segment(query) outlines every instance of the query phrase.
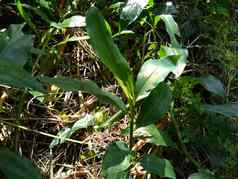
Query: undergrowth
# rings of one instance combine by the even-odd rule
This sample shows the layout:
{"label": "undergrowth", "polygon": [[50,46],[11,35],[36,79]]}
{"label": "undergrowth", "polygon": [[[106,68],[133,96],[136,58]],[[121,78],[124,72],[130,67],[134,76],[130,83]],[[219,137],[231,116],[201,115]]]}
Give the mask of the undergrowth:
{"label": "undergrowth", "polygon": [[238,156],[237,133],[238,101],[237,90],[238,24],[237,20],[238,4],[236,0],[227,0],[203,1],[199,0],[185,1],[156,1],[150,0],[134,1],[103,0],[89,1],[84,0],[64,1],[31,0],[27,2],[1,0],[0,5],[0,143],[0,178],[65,178],[170,178],[187,179],[237,178]]}

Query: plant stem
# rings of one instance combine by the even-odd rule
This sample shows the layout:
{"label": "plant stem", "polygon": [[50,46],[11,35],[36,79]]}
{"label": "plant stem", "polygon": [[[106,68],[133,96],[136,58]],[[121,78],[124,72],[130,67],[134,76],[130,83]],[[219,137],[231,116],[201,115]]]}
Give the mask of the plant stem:
{"label": "plant stem", "polygon": [[134,140],[133,137],[133,132],[134,122],[133,118],[130,117],[130,130],[129,143],[129,147],[131,151],[132,149]]}
{"label": "plant stem", "polygon": [[134,124],[134,120],[136,115],[134,114],[136,114],[135,111],[135,103],[133,102],[131,102],[129,106],[129,123],[130,127],[129,142],[129,147],[131,151],[133,146],[134,140],[133,136]]}
{"label": "plant stem", "polygon": [[182,150],[186,157],[199,169],[203,168],[202,167],[199,162],[196,161],[188,151],[186,147],[183,143],[182,140],[182,136],[177,122],[175,118],[174,119],[174,114],[172,110],[171,111],[171,118],[174,124],[176,131],[181,147]]}

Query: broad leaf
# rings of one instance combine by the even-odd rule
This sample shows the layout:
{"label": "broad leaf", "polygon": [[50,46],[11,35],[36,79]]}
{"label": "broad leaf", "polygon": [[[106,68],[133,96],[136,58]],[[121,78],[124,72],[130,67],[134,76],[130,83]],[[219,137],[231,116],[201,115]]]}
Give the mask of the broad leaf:
{"label": "broad leaf", "polygon": [[128,0],[126,4],[123,8],[121,13],[120,18],[129,22],[129,24],[130,24],[136,20],[139,16],[145,7],[148,3],[149,0]]}
{"label": "broad leaf", "polygon": [[175,69],[175,65],[171,59],[173,58],[171,57],[162,58],[159,60],[152,59],[145,62],[142,66],[137,76],[136,87],[136,94],[137,100],[143,99],[144,98],[149,95],[150,91],[154,89],[160,82],[163,82],[170,72],[174,70]]}
{"label": "broad leaf", "polygon": [[199,172],[197,173],[195,173],[189,176],[188,179],[215,179],[214,175],[208,170],[199,170]]}
{"label": "broad leaf", "polygon": [[7,86],[11,87],[22,88],[22,89],[27,88],[38,91],[43,92],[45,92],[41,83],[37,81],[37,79],[18,65],[17,64],[0,59],[0,85]]}
{"label": "broad leaf", "polygon": [[217,105],[203,105],[203,109],[208,112],[216,113],[221,114],[228,117],[238,117],[238,101],[230,103],[227,104]]}
{"label": "broad leaf", "polygon": [[225,94],[224,86],[223,86],[222,82],[218,79],[211,75],[210,75],[203,77],[199,78],[200,83],[209,91],[215,94],[223,97]]}
{"label": "broad leaf", "polygon": [[35,168],[30,161],[12,152],[5,148],[0,148],[0,170],[7,178],[12,179],[28,179],[26,178],[42,179],[42,178],[38,169]]}
{"label": "broad leaf", "polygon": [[108,31],[104,20],[101,14],[97,8],[93,7],[91,7],[88,12],[86,18],[87,30],[90,37],[90,41],[92,46],[102,61],[113,74],[114,76],[117,80],[119,84],[128,98],[133,99],[134,97],[134,82],[132,72],[125,58],[123,57],[118,48],[113,42],[111,34]]}
{"label": "broad leaf", "polygon": [[176,38],[176,34],[177,36],[181,36],[180,33],[179,28],[172,15],[160,15],[161,20],[163,20],[165,24],[167,33],[169,34],[172,46],[175,47],[180,47],[180,45],[177,40]]}
{"label": "broad leaf", "polygon": [[54,78],[46,77],[39,77],[40,81],[55,85],[62,89],[62,90],[69,91],[77,91],[77,90],[92,94],[99,98],[100,99],[111,104],[113,104],[119,108],[120,109],[125,110],[125,106],[123,102],[120,98],[116,96],[111,93],[104,91],[97,86],[97,84],[90,80],[80,80],[72,79],[64,77],[58,77]]}
{"label": "broad leaf", "polygon": [[137,127],[145,126],[156,123],[158,121],[165,115],[165,113],[169,111],[170,103],[171,105],[172,96],[171,92],[169,88],[166,84],[161,83],[152,91],[148,97],[144,100],[140,110],[139,115],[136,122],[137,123]]}
{"label": "broad leaf", "polygon": [[62,137],[61,139],[57,138],[53,139],[49,147],[52,148],[56,146],[65,142],[66,141],[65,138],[69,138],[76,132],[80,129],[87,128],[90,126],[94,125],[95,121],[94,117],[91,115],[86,115],[86,116],[81,119],[80,119],[76,122],[75,122],[71,128],[67,127],[61,130],[57,135],[57,136]]}
{"label": "broad leaf", "polygon": [[134,136],[137,137],[142,137],[146,139],[146,142],[160,146],[173,146],[173,142],[169,139],[167,135],[158,129],[157,130],[156,126],[153,124],[147,126],[138,128],[134,133]]}
{"label": "broad leaf", "polygon": [[62,23],[51,23],[51,26],[62,29],[65,28],[71,28],[80,27],[84,27],[86,26],[85,17],[78,15],[74,16],[73,16],[64,20]]}
{"label": "broad leaf", "polygon": [[25,35],[22,31],[23,25],[11,25],[9,29],[7,31],[1,32],[0,33],[0,58],[5,60],[10,61],[21,66],[23,66],[26,62],[29,57],[31,50],[33,47],[33,36],[31,35]]}
{"label": "broad leaf", "polygon": [[175,76],[177,78],[182,74],[185,68],[187,60],[188,54],[188,50],[186,49],[180,48],[176,48],[164,46],[161,46],[160,51],[160,57],[161,57],[178,56],[177,63],[176,61],[176,66],[172,72]]}
{"label": "broad leaf", "polygon": [[129,168],[131,156],[130,151],[127,144],[123,142],[119,141],[118,141],[111,143],[108,148],[104,157],[102,165],[103,174],[106,176],[113,176],[121,173],[125,171]]}
{"label": "broad leaf", "polygon": [[174,179],[176,179],[176,176],[173,167],[169,161],[165,159],[162,159],[154,155],[145,155],[140,162],[140,163],[144,169],[150,173],[157,175],[161,177],[166,177]]}

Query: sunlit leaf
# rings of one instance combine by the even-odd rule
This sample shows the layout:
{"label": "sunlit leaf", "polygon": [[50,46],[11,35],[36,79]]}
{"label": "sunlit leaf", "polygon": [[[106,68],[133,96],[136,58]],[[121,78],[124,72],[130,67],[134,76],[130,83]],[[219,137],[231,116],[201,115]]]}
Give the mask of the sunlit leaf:
{"label": "sunlit leaf", "polygon": [[120,109],[125,110],[125,105],[122,100],[118,97],[109,92],[104,91],[100,88],[97,85],[97,84],[90,80],[80,80],[72,79],[64,77],[58,77],[54,78],[46,77],[39,77],[40,81],[55,85],[62,89],[62,90],[69,91],[80,91],[92,94],[96,96],[100,99],[108,103],[112,104],[116,106]]}
{"label": "sunlit leaf", "polygon": [[154,0],[148,0],[148,3],[150,7],[154,6],[155,3]]}
{"label": "sunlit leaf", "polygon": [[177,79],[183,72],[186,66],[187,59],[188,55],[188,50],[186,49],[180,48],[176,48],[164,46],[161,46],[160,49],[160,57],[178,56],[179,56],[176,63],[176,67],[172,70],[172,74],[173,72],[175,76]]}
{"label": "sunlit leaf", "polygon": [[180,36],[180,33],[179,28],[172,15],[160,15],[161,20],[163,20],[165,24],[166,30],[170,37],[171,43],[173,47],[180,47],[180,45],[177,40],[176,38],[176,34],[178,36]]}
{"label": "sunlit leaf", "polygon": [[161,17],[160,19],[160,15],[158,15],[154,17],[154,25],[153,23],[154,27],[156,27],[156,26],[160,21]]}
{"label": "sunlit leaf", "polygon": [[62,29],[65,28],[69,28],[84,27],[86,26],[85,18],[84,16],[76,15],[74,16],[73,16],[64,20],[63,22],[59,23],[51,23],[51,26]]}
{"label": "sunlit leaf", "polygon": [[9,29],[7,31],[1,32],[0,33],[0,58],[6,60],[10,61],[21,66],[23,66],[26,62],[30,56],[31,49],[33,48],[33,36],[31,35],[25,35],[22,31],[22,29],[24,25],[11,25]]}
{"label": "sunlit leaf", "polygon": [[165,159],[162,159],[154,155],[145,155],[140,162],[140,163],[144,169],[150,173],[157,175],[161,177],[166,177],[174,179],[176,179],[176,176],[173,167],[169,161]]}
{"label": "sunlit leaf", "polygon": [[170,103],[171,105],[172,96],[171,92],[169,88],[166,84],[162,83],[158,85],[157,86],[157,87],[151,91],[150,95],[146,98],[144,100],[142,104],[140,112],[136,122],[138,128],[139,127],[146,126],[152,124],[153,124],[161,119],[165,114],[165,113],[169,111]]}
{"label": "sunlit leaf", "polygon": [[111,143],[108,148],[104,157],[102,165],[103,174],[106,176],[111,176],[119,174],[125,171],[129,168],[131,156],[130,151],[127,144],[123,142],[119,141],[118,141]]}
{"label": "sunlit leaf", "polygon": [[43,93],[38,91],[30,90],[29,92],[34,98],[35,99],[36,99],[42,103],[43,102],[45,98],[43,97],[45,97]]}
{"label": "sunlit leaf", "polygon": [[9,179],[28,179],[26,178],[42,179],[42,178],[38,169],[35,168],[30,161],[20,156],[13,152],[12,152],[5,148],[0,148],[0,171]]}
{"label": "sunlit leaf", "polygon": [[87,128],[90,126],[94,125],[95,124],[95,120],[93,116],[88,114],[86,116],[80,119],[76,122],[74,123],[72,127],[67,127],[61,130],[57,135],[59,137],[61,137],[61,139],[57,138],[53,139],[49,147],[52,148],[56,146],[65,142],[67,140],[64,138],[69,138],[76,132],[80,129]]}
{"label": "sunlit leaf", "polygon": [[86,17],[87,29],[90,39],[91,44],[102,61],[113,74],[122,88],[124,93],[125,93],[128,98],[133,99],[134,97],[134,84],[133,75],[131,70],[126,60],[122,55],[119,50],[117,46],[113,43],[111,34],[108,31],[104,20],[101,14],[97,8],[93,7],[91,7],[88,12]]}
{"label": "sunlit leaf", "polygon": [[215,105],[203,105],[203,109],[208,112],[216,113],[221,114],[228,117],[238,117],[238,101],[230,103],[227,104]]}
{"label": "sunlit leaf", "polygon": [[215,77],[211,75],[210,75],[203,77],[199,78],[200,83],[209,91],[213,93],[223,97],[225,94],[225,92],[223,84],[220,80]]}
{"label": "sunlit leaf", "polygon": [[115,38],[122,35],[135,35],[135,32],[134,32],[130,30],[124,30],[122,31],[117,33],[113,35],[113,38]]}
{"label": "sunlit leaf", "polygon": [[134,136],[137,137],[142,137],[146,139],[146,142],[160,146],[171,146],[175,145],[173,143],[164,132],[157,128],[155,128],[157,127],[153,124],[150,125],[138,128],[134,133]]}
{"label": "sunlit leaf", "polygon": [[0,85],[5,86],[20,88],[25,89],[23,88],[28,88],[37,91],[44,92],[44,89],[41,83],[34,77],[33,76],[18,65],[9,61],[0,59]]}
{"label": "sunlit leaf", "polygon": [[139,16],[143,10],[146,5],[147,5],[149,0],[128,0],[126,4],[122,10],[120,17],[120,18],[125,20],[129,22],[129,24],[130,24],[136,20]]}
{"label": "sunlit leaf", "polygon": [[156,87],[160,82],[163,82],[170,72],[171,72],[175,69],[175,65],[173,61],[171,56],[169,57],[162,58],[158,60],[153,59],[149,60],[148,60],[143,64],[137,76],[136,87],[136,94],[137,100],[139,100],[149,95],[150,91]]}

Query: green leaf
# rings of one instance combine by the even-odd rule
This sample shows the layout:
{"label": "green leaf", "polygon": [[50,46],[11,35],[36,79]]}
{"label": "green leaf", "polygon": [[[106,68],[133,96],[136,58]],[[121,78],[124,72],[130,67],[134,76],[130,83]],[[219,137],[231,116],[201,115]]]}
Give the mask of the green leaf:
{"label": "green leaf", "polygon": [[179,58],[176,61],[176,66],[172,71],[172,72],[175,76],[177,78],[182,74],[186,66],[187,59],[188,55],[188,50],[183,48],[176,48],[164,46],[161,46],[160,49],[160,57],[167,57],[172,56],[176,56]]}
{"label": "green leaf", "polygon": [[142,66],[137,76],[136,87],[136,94],[137,100],[143,99],[144,98],[149,95],[151,90],[155,88],[160,82],[163,82],[170,72],[174,70],[175,69],[175,65],[172,60],[172,59],[171,55],[170,57],[161,58],[160,60],[150,59],[152,60],[147,60]]}
{"label": "green leaf", "polygon": [[61,137],[61,139],[57,138],[53,139],[49,147],[52,148],[56,146],[65,142],[67,140],[64,138],[69,138],[76,132],[80,129],[87,128],[90,126],[93,126],[95,122],[95,118],[91,115],[87,114],[86,116],[81,119],[80,119],[76,122],[75,122],[71,128],[67,127],[61,130],[57,135],[57,136]]}
{"label": "green leaf", "polygon": [[36,34],[37,35],[38,35],[37,31],[35,30],[37,30],[35,24],[33,23],[31,18],[28,13],[27,14],[23,7],[23,3],[22,5],[21,0],[15,0],[17,9],[19,13],[25,21],[29,26],[30,27],[33,29]]}
{"label": "green leaf", "polygon": [[145,155],[140,162],[140,163],[144,169],[150,173],[157,175],[161,177],[167,177],[171,178],[176,179],[176,176],[173,167],[169,161],[165,159],[162,159],[154,155]]}
{"label": "green leaf", "polygon": [[108,31],[104,20],[101,14],[97,8],[93,7],[91,7],[88,12],[86,18],[87,30],[90,37],[90,41],[92,46],[102,61],[113,74],[116,79],[121,87],[122,87],[123,91],[128,98],[130,99],[134,99],[134,84],[133,75],[131,70],[127,62],[120,52],[118,48],[113,42],[111,34]]}
{"label": "green leaf", "polygon": [[138,128],[134,133],[135,137],[141,137],[146,138],[146,142],[160,146],[174,146],[173,142],[168,138],[168,136],[157,128],[155,128],[157,127],[153,124],[147,126]]}
{"label": "green leaf", "polygon": [[176,35],[180,37],[181,36],[180,33],[179,28],[172,15],[160,15],[161,20],[163,20],[165,24],[166,30],[170,37],[171,43],[173,47],[179,47],[181,46],[178,42],[176,38]]}
{"label": "green leaf", "polygon": [[46,0],[39,0],[39,4],[40,6],[45,8],[49,10],[50,10],[51,4],[51,2]]}
{"label": "green leaf", "polygon": [[128,172],[122,172],[120,173],[115,173],[107,176],[106,178],[109,179],[132,179],[132,178],[129,174]]}
{"label": "green leaf", "polygon": [[211,171],[207,170],[199,170],[199,172],[197,173],[195,173],[189,176],[188,179],[215,179],[215,178]]}
{"label": "green leaf", "polygon": [[64,77],[58,77],[54,78],[46,77],[39,77],[39,79],[40,81],[55,85],[62,89],[62,90],[69,91],[77,91],[77,90],[92,94],[99,98],[100,99],[108,103],[113,104],[120,109],[125,110],[125,105],[122,100],[118,97],[109,92],[104,91],[100,88],[97,85],[97,84],[90,80],[80,80],[72,79]]}
{"label": "green leaf", "polygon": [[135,32],[134,32],[130,30],[124,30],[122,31],[117,33],[112,36],[112,38],[114,38],[118,37],[122,35],[135,35]]}
{"label": "green leaf", "polygon": [[166,112],[168,112],[172,99],[172,95],[170,90],[168,86],[166,84],[162,83],[158,85],[143,102],[140,110],[139,115],[136,122],[137,123],[137,127],[147,126],[148,125],[153,124],[158,121],[163,117]]}
{"label": "green leaf", "polygon": [[156,26],[160,21],[161,17],[160,19],[160,15],[158,15],[154,17],[154,22],[153,25],[155,29],[156,27]]}
{"label": "green leaf", "polygon": [[126,21],[129,21],[129,25],[130,24],[136,20],[140,15],[143,10],[148,3],[148,0],[128,0],[126,4],[123,8],[121,13],[120,18]]}
{"label": "green leaf", "polygon": [[203,107],[204,111],[209,112],[221,114],[228,117],[238,117],[238,101],[230,103],[227,104],[215,105],[203,105]]}
{"label": "green leaf", "polygon": [[117,141],[110,144],[107,150],[103,160],[102,167],[103,174],[107,176],[113,176],[125,171],[129,168],[131,156],[130,151],[127,144],[123,142],[119,141]]}
{"label": "green leaf", "polygon": [[86,25],[85,18],[84,16],[76,15],[74,16],[73,16],[64,20],[62,23],[51,23],[51,26],[61,29],[68,28],[83,27],[87,26]]}
{"label": "green leaf", "polygon": [[155,3],[154,0],[149,0],[148,4],[149,4],[150,7],[153,7]]}
{"label": "green leaf", "polygon": [[24,25],[11,25],[9,29],[7,31],[1,32],[0,33],[0,58],[5,60],[10,61],[21,66],[23,66],[26,62],[30,55],[31,50],[33,47],[33,36],[31,35],[25,35],[22,31],[22,29]]}
{"label": "green leaf", "polygon": [[45,92],[45,91],[41,83],[37,81],[37,79],[18,65],[9,61],[10,62],[0,59],[0,84],[4,86],[16,87],[17,88],[23,88],[21,89],[27,88],[41,92]]}
{"label": "green leaf", "polygon": [[203,77],[199,78],[200,83],[209,91],[217,95],[224,97],[225,93],[224,87],[221,81],[215,77],[211,75],[210,75]]}
{"label": "green leaf", "polygon": [[45,98],[44,94],[38,91],[29,90],[31,91],[28,92],[33,96],[33,98],[38,100],[39,102],[43,103],[43,102]]}
{"label": "green leaf", "polygon": [[0,161],[1,159],[0,166],[0,171],[9,179],[28,179],[26,178],[42,179],[42,178],[38,169],[35,168],[30,161],[12,152],[5,148],[0,148]]}

